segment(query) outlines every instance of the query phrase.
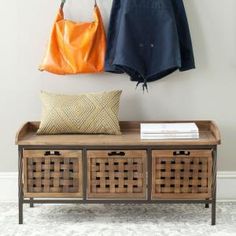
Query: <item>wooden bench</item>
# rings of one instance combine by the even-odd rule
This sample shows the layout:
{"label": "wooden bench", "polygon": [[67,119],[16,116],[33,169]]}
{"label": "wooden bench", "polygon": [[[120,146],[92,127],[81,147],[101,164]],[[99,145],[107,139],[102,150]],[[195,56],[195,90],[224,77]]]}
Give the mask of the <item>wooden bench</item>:
{"label": "wooden bench", "polygon": [[[140,140],[140,122],[120,122],[122,135],[37,135],[36,132],[39,126],[39,122],[27,122],[19,131],[15,139],[19,150],[19,223],[23,224],[23,204],[28,202],[32,208],[34,203],[80,203],[84,204],[95,203],[135,203],[139,204],[150,203],[201,203],[208,207],[212,203],[212,226],[216,221],[216,181],[217,145],[221,143],[220,132],[213,121],[187,121],[196,123],[200,131],[200,138],[193,140]],[[178,122],[187,122],[185,121],[174,121]],[[162,123],[167,121],[158,121]]]}

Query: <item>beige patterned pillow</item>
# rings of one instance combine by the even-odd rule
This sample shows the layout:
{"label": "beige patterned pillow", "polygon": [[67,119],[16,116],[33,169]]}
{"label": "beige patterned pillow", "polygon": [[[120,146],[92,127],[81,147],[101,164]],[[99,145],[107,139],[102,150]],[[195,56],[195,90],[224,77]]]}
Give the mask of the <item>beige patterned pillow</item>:
{"label": "beige patterned pillow", "polygon": [[41,92],[41,98],[43,105],[42,114],[42,118],[39,129],[36,134],[74,134],[78,133],[85,134],[120,134],[120,130],[118,118],[119,105],[121,93],[123,91],[109,91],[111,92],[94,93],[90,93],[78,95],[65,95],[53,94],[45,92]]}

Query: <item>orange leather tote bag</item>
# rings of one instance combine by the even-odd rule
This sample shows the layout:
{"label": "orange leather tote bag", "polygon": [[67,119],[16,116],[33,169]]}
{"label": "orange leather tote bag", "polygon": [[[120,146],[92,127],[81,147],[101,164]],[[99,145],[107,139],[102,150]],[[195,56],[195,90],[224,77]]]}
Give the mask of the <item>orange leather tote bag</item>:
{"label": "orange leather tote bag", "polygon": [[42,71],[47,71],[56,74],[62,74],[60,75],[68,74],[91,73],[95,73],[104,71],[104,64],[106,45],[106,37],[103,23],[100,11],[95,0],[94,13],[95,18],[93,22],[78,22],[78,23],[68,20],[64,19],[63,7],[64,7],[65,0],[63,0],[61,4],[60,8],[53,26],[48,46],[45,57],[42,63],[39,68]]}

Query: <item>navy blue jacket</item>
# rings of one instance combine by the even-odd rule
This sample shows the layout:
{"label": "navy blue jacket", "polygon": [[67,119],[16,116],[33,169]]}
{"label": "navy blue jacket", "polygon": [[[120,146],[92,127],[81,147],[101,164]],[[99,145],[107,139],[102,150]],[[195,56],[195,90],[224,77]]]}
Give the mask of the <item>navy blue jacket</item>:
{"label": "navy blue jacket", "polygon": [[105,71],[116,73],[127,73],[133,81],[144,82],[144,83],[160,79],[178,69],[183,71],[195,68],[194,58],[190,33],[184,6],[182,0],[113,0],[111,15],[107,39],[107,46],[105,66]]}

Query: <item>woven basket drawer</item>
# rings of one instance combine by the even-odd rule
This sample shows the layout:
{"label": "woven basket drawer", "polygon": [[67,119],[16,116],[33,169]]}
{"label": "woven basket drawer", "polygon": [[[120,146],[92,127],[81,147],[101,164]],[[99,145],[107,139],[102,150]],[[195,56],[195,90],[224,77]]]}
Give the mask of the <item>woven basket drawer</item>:
{"label": "woven basket drawer", "polygon": [[206,199],[211,198],[212,180],[212,150],[183,150],[179,151],[171,150],[156,150],[152,152],[152,199]]}
{"label": "woven basket drawer", "polygon": [[78,150],[23,150],[24,176],[24,197],[37,197],[39,198],[44,197],[82,197],[82,152]]}
{"label": "woven basket drawer", "polygon": [[87,151],[88,169],[88,198],[99,199],[146,199],[146,175],[147,159],[147,155],[146,151],[140,150],[134,150],[122,151]]}

